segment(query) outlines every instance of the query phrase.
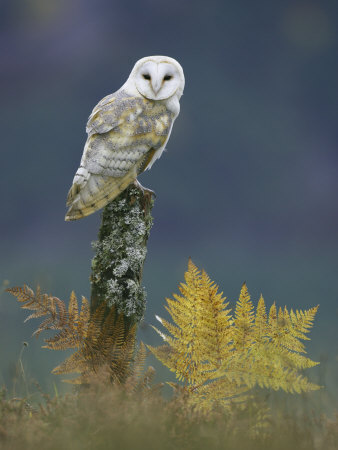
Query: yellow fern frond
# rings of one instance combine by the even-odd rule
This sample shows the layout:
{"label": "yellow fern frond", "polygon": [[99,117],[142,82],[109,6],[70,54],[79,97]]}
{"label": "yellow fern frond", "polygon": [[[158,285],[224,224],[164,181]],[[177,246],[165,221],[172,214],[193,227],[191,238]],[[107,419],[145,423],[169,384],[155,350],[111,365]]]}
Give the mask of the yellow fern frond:
{"label": "yellow fern frond", "polygon": [[254,308],[252,303],[250,297],[246,284],[244,283],[241,289],[239,299],[236,304],[234,322],[233,338],[235,347],[238,349],[247,347],[251,342],[253,338],[252,334],[253,330],[254,320]]}
{"label": "yellow fern frond", "polygon": [[308,381],[299,371],[316,365],[317,363],[300,354],[305,351],[300,339],[307,339],[305,335],[311,328],[318,307],[304,311],[288,312],[286,308],[277,310],[275,303],[271,306],[268,315],[263,297],[261,295],[255,312],[246,284],[242,286],[233,317],[222,293],[218,293],[218,287],[208,276],[205,271],[201,271],[189,260],[188,269],[185,275],[185,283],[181,283],[179,287],[181,295],[173,295],[174,300],[168,298],[166,308],[173,322],[156,317],[167,331],[167,335],[153,327],[165,341],[164,345],[157,347],[148,346],[151,352],[166,366],[175,373],[178,380],[186,384],[182,392],[190,398],[189,402],[197,407],[207,411],[219,406],[228,407],[235,401],[243,401],[249,390],[255,386],[273,389],[282,389],[288,392],[302,392],[318,389],[318,386]]}
{"label": "yellow fern frond", "polygon": [[268,321],[269,333],[270,337],[277,337],[278,335],[278,326],[277,315],[277,311],[275,303],[274,302],[270,308],[268,319]]}
{"label": "yellow fern frond", "polygon": [[183,375],[179,371],[177,365],[178,358],[179,354],[173,346],[165,344],[161,346],[155,347],[147,345],[147,347],[162,364],[169,368],[173,372],[174,372],[179,380],[184,379]]}
{"label": "yellow fern frond", "polygon": [[228,303],[226,303],[222,293],[218,293],[218,286],[210,280],[205,271],[202,271],[201,280],[201,293],[200,300],[201,304],[198,331],[200,342],[200,350],[203,355],[208,355],[207,361],[204,362],[205,368],[208,372],[215,370],[220,366],[222,361],[228,357],[233,350],[233,332],[232,327],[233,321],[230,315],[230,310],[227,309]]}
{"label": "yellow fern frond", "polygon": [[263,342],[265,341],[268,334],[267,317],[266,309],[264,299],[262,295],[261,295],[258,302],[256,312],[254,323],[254,337],[257,342]]}
{"label": "yellow fern frond", "polygon": [[212,378],[212,372],[220,366],[221,362],[232,350],[232,339],[231,330],[232,320],[223,297],[218,291],[217,285],[211,281],[205,271],[200,272],[190,259],[185,276],[185,283],[180,284],[179,289],[182,295],[174,295],[174,300],[167,299],[167,310],[176,324],[172,324],[164,319],[157,317],[160,322],[168,330],[169,336],[154,328],[158,332],[168,345],[155,349],[149,345],[150,350],[168,367],[175,372],[178,380],[185,380],[191,384],[201,384]]}

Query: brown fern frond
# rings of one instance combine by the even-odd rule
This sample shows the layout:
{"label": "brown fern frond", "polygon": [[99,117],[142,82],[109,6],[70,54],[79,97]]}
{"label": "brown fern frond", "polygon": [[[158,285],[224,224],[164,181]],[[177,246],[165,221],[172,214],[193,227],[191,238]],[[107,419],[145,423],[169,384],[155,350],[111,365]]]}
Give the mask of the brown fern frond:
{"label": "brown fern frond", "polygon": [[26,319],[40,318],[44,319],[33,334],[37,336],[45,330],[58,330],[55,335],[46,339],[43,347],[55,350],[75,349],[75,352],[53,370],[53,374],[66,374],[75,373],[80,374],[77,378],[65,381],[77,384],[87,384],[100,373],[101,378],[105,376],[112,382],[123,384],[129,379],[129,385],[136,389],[139,384],[146,384],[150,378],[150,372],[142,378],[146,351],[143,343],[135,354],[136,326],[131,327],[127,333],[124,316],[117,313],[115,307],[109,308],[103,302],[91,315],[89,301],[83,296],[79,306],[75,293],[71,293],[67,309],[65,302],[57,298],[46,294],[42,294],[39,287],[35,292],[26,285],[22,287],[16,287],[6,290],[17,298],[22,308],[33,311]]}
{"label": "brown fern frond", "polygon": [[144,372],[146,356],[147,356],[147,351],[145,345],[141,342],[137,351],[136,352],[133,363],[133,369],[127,379],[125,384],[126,388],[129,392],[134,392],[138,390],[143,391],[148,387],[154,374],[154,369],[149,367],[147,371]]}
{"label": "brown fern frond", "polygon": [[4,291],[10,293],[16,297],[19,302],[27,303],[28,302],[34,302],[36,298],[34,293],[32,289],[31,289],[26,285],[23,286],[25,287],[18,287],[8,288]]}
{"label": "brown fern frond", "polygon": [[139,382],[137,387],[138,389],[139,390],[143,392],[152,390],[150,391],[153,393],[158,391],[163,387],[163,383],[158,384],[156,385],[152,385],[155,375],[155,371],[154,367],[150,366],[148,366],[147,370],[144,372],[142,377],[140,377]]}
{"label": "brown fern frond", "polygon": [[52,373],[57,374],[64,374],[77,373],[82,374],[87,368],[87,363],[83,356],[80,352],[75,352],[59,365],[52,370]]}
{"label": "brown fern frond", "polygon": [[115,346],[114,349],[113,358],[110,364],[112,375],[112,380],[119,384],[123,383],[132,375],[133,371],[133,367],[135,348],[136,330],[136,326],[133,326],[128,333],[122,345],[123,346]]}
{"label": "brown fern frond", "polygon": [[145,362],[147,354],[147,350],[143,342],[141,342],[135,358],[134,360],[133,375],[134,379],[139,379],[144,371]]}
{"label": "brown fern frond", "polygon": [[95,351],[96,345],[101,331],[102,325],[105,319],[107,308],[106,304],[103,302],[95,311],[90,317],[90,319],[88,323],[88,327],[86,335],[87,346],[92,348],[93,351]]}
{"label": "brown fern frond", "polygon": [[67,310],[64,302],[57,298],[46,294],[41,294],[39,285],[35,294],[32,289],[25,285],[23,288],[19,287],[10,288],[5,290],[15,296],[20,303],[22,303],[21,308],[35,311],[27,317],[25,321],[35,318],[38,318],[46,316],[46,319],[42,322],[34,333],[37,337],[42,331],[49,330],[62,329],[67,321]]}

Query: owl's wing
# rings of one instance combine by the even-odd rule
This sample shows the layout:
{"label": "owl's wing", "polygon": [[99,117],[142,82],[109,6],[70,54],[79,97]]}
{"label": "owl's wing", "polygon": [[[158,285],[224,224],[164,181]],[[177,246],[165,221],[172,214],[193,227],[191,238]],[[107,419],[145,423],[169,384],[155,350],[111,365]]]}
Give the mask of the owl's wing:
{"label": "owl's wing", "polygon": [[[88,138],[85,147],[80,166],[74,178],[73,184],[68,194],[67,205],[83,212],[82,216],[87,215],[102,207],[114,198],[136,178],[137,174],[143,171],[151,161],[156,151],[163,147],[168,137],[172,125],[173,117],[163,104],[156,102],[151,102],[145,98],[129,96],[119,92],[104,98],[94,109],[87,123]],[[89,203],[92,210],[87,213]],[[80,217],[68,217],[71,219]]]}
{"label": "owl's wing", "polygon": [[102,134],[111,130],[118,126],[121,122],[121,118],[119,113],[121,109],[124,109],[124,104],[123,97],[119,99],[119,92],[108,95],[103,98],[94,108],[90,116],[89,116],[86,128],[86,131],[89,136],[96,133]]}
{"label": "owl's wing", "polygon": [[123,176],[141,158],[145,157],[148,151],[152,149],[157,150],[163,145],[167,138],[172,124],[172,117],[164,105],[152,102],[142,97],[132,97],[119,92],[104,98],[94,109],[87,123],[87,130],[88,136],[80,166],[84,168],[91,173],[117,177]]}

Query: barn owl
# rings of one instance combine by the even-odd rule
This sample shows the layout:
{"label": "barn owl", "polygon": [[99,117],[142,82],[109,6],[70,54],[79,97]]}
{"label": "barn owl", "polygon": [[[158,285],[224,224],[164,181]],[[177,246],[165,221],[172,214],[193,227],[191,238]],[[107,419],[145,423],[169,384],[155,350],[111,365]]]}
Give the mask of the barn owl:
{"label": "barn owl", "polygon": [[124,85],[116,92],[103,98],[94,108],[88,120],[86,131],[88,135],[79,168],[76,173],[67,198],[68,209],[65,221],[76,220],[89,215],[101,208],[114,199],[133,182],[137,182],[136,178],[139,173],[151,168],[154,163],[162,154],[171,132],[173,124],[180,111],[179,100],[183,93],[185,81],[182,67],[175,59],[164,56],[150,56],[138,60]]}

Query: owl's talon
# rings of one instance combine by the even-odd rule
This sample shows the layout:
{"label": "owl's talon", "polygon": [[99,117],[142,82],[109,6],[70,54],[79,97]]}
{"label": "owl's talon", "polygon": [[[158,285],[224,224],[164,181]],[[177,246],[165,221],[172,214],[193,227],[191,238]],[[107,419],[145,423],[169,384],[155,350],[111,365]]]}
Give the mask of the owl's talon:
{"label": "owl's talon", "polygon": [[156,198],[156,194],[153,190],[146,188],[143,186],[141,184],[138,180],[135,180],[134,185],[143,192],[144,195],[153,196],[155,198]]}

